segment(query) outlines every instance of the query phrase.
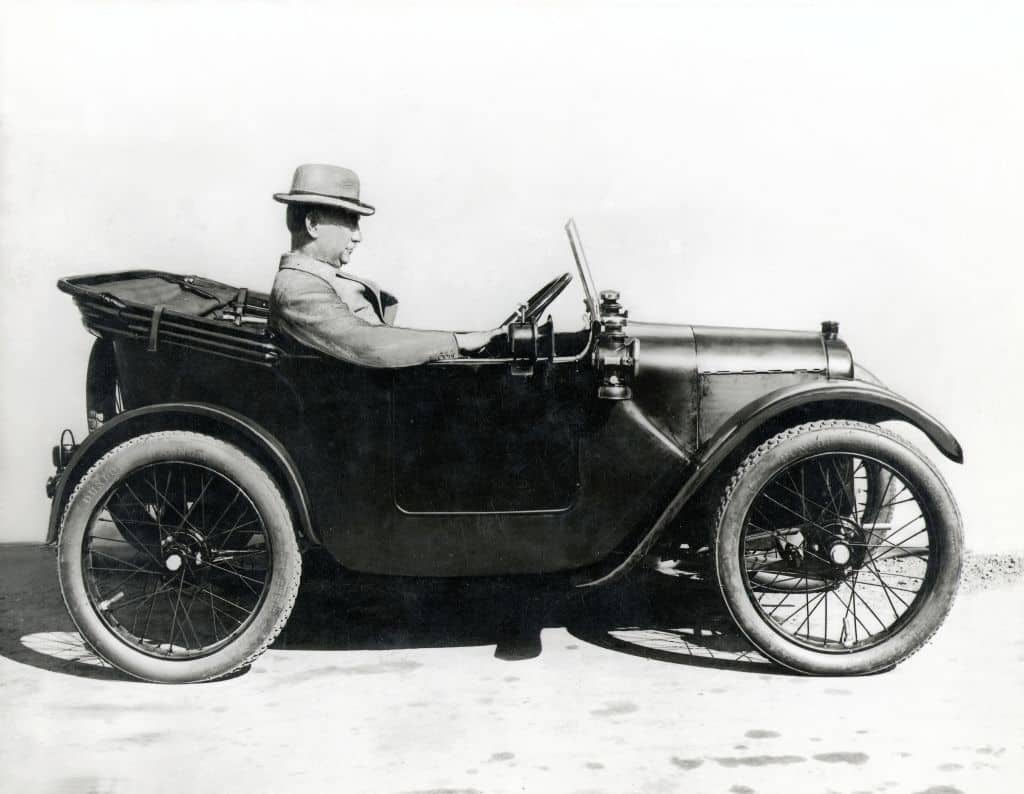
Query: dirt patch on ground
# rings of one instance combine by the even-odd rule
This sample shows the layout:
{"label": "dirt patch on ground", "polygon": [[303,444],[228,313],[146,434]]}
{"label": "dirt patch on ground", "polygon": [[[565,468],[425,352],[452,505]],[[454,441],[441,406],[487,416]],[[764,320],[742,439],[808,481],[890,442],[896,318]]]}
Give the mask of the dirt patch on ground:
{"label": "dirt patch on ground", "polygon": [[962,592],[975,592],[1024,582],[1024,551],[1005,553],[985,553],[969,552],[965,560],[961,586]]}

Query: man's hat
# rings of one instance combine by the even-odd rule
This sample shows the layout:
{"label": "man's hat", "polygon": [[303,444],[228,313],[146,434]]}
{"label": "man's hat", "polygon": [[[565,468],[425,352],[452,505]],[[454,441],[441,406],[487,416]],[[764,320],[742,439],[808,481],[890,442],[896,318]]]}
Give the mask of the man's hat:
{"label": "man's hat", "polygon": [[275,193],[273,197],[278,202],[337,207],[345,209],[360,215],[373,215],[375,208],[359,200],[360,185],[358,175],[350,169],[337,166],[321,164],[306,164],[298,167],[294,174],[291,191],[287,193]]}

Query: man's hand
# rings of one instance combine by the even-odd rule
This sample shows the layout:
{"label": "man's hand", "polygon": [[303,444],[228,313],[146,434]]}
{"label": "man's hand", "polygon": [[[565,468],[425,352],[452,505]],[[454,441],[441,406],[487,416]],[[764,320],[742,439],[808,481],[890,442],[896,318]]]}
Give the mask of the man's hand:
{"label": "man's hand", "polygon": [[455,334],[456,341],[458,345],[460,353],[464,355],[481,351],[496,340],[506,338],[508,333],[507,326],[497,328],[485,331],[467,332],[460,332]]}

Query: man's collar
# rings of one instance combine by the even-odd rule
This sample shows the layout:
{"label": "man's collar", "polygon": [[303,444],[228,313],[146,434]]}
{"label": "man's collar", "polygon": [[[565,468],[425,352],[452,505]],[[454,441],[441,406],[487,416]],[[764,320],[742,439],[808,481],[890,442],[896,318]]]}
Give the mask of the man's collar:
{"label": "man's collar", "polygon": [[290,252],[282,256],[279,269],[290,269],[299,270],[319,277],[329,283],[333,283],[333,279],[340,274],[340,270],[332,265],[299,252]]}
{"label": "man's collar", "polygon": [[279,269],[291,269],[303,271],[319,277],[333,285],[333,278],[341,278],[356,282],[371,290],[376,295],[382,291],[375,282],[365,278],[344,272],[342,269],[300,252],[290,252],[282,256]]}

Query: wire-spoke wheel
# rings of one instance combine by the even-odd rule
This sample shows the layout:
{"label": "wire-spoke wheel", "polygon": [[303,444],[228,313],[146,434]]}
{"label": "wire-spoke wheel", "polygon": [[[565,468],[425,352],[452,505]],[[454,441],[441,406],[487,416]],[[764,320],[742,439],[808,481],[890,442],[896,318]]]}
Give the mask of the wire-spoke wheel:
{"label": "wire-spoke wheel", "polygon": [[165,682],[201,681],[223,676],[250,662],[269,645],[285,623],[295,599],[301,571],[301,560],[287,504],[267,472],[241,449],[209,436],[183,430],[145,434],[119,445],[100,459],[79,482],[66,507],[59,543],[60,582],[66,605],[79,631],[98,654],[120,670],[147,680]]}
{"label": "wire-spoke wheel", "polygon": [[962,553],[961,519],[949,490],[933,466],[904,440],[879,426],[833,419],[795,427],[772,438],[749,455],[733,477],[723,497],[712,544],[714,570],[726,604],[741,631],[766,656],[791,669],[810,674],[864,674],[890,668],[923,646],[946,618],[958,586]]}

